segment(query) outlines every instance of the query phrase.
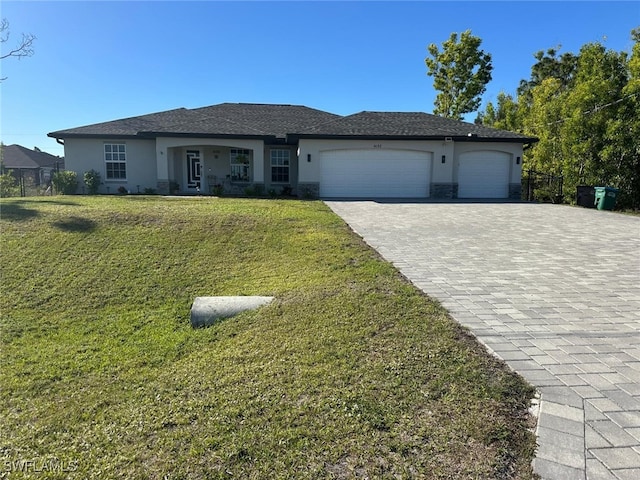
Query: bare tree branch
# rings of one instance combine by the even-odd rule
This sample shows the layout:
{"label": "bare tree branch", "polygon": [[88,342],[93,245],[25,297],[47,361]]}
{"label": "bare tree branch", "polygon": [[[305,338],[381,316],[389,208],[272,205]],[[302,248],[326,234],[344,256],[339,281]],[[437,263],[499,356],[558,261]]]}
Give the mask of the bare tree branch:
{"label": "bare tree branch", "polygon": [[[36,39],[36,36],[30,33],[27,34],[23,33],[21,41],[13,48],[7,52],[0,54],[0,61],[10,57],[18,58],[19,59],[23,57],[31,57],[34,53],[33,44]],[[0,44],[4,45],[9,39],[10,34],[9,27],[9,23],[7,19],[3,18],[0,23]],[[8,77],[2,77],[0,81],[4,80]]]}
{"label": "bare tree branch", "polygon": [[23,32],[21,42],[13,49],[7,53],[0,56],[0,59],[4,59],[10,57],[15,57],[19,58],[32,56],[34,53],[33,46],[32,48],[33,43],[36,38],[34,34],[24,34]]}

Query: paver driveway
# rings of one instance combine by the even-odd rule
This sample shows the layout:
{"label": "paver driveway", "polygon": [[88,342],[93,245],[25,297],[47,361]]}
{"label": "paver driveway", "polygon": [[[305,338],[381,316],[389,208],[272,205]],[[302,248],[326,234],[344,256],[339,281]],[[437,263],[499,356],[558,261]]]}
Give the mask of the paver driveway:
{"label": "paver driveway", "polygon": [[538,450],[533,469],[544,479],[640,479],[640,218],[576,207],[514,203],[400,203],[367,201],[331,202],[326,203],[374,248],[428,295],[440,300],[456,320],[469,328],[481,342],[539,389],[541,395],[538,416]]}

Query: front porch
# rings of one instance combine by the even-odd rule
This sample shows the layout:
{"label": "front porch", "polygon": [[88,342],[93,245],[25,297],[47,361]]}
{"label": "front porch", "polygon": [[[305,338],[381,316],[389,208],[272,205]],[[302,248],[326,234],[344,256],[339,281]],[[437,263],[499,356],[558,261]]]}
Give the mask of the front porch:
{"label": "front porch", "polygon": [[293,192],[297,186],[297,158],[295,146],[285,145],[264,145],[263,140],[236,140],[216,139],[215,143],[204,143],[198,139],[157,139],[158,192],[162,194],[203,195],[256,195],[289,192]]}

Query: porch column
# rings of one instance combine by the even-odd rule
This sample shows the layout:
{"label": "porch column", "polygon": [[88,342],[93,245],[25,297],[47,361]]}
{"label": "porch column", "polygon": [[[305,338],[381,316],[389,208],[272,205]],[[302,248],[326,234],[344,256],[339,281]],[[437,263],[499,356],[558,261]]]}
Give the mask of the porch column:
{"label": "porch column", "polygon": [[264,184],[264,174],[265,170],[264,161],[264,145],[260,145],[260,148],[253,148],[253,162],[254,160],[253,168],[253,182],[256,184]]}
{"label": "porch column", "polygon": [[157,183],[157,189],[159,194],[170,194],[169,173],[169,149],[165,145],[159,144],[157,141],[156,148]]}

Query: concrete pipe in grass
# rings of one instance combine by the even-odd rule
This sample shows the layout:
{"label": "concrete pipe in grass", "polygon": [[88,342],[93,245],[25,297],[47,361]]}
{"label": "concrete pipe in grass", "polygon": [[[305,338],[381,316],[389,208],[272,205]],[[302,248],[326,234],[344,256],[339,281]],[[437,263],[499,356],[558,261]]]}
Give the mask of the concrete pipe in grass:
{"label": "concrete pipe in grass", "polygon": [[211,297],[196,297],[192,305],[190,317],[192,327],[196,328],[209,326],[220,319],[232,317],[244,311],[256,309],[262,306],[269,304],[274,298],[269,296],[213,296]]}

